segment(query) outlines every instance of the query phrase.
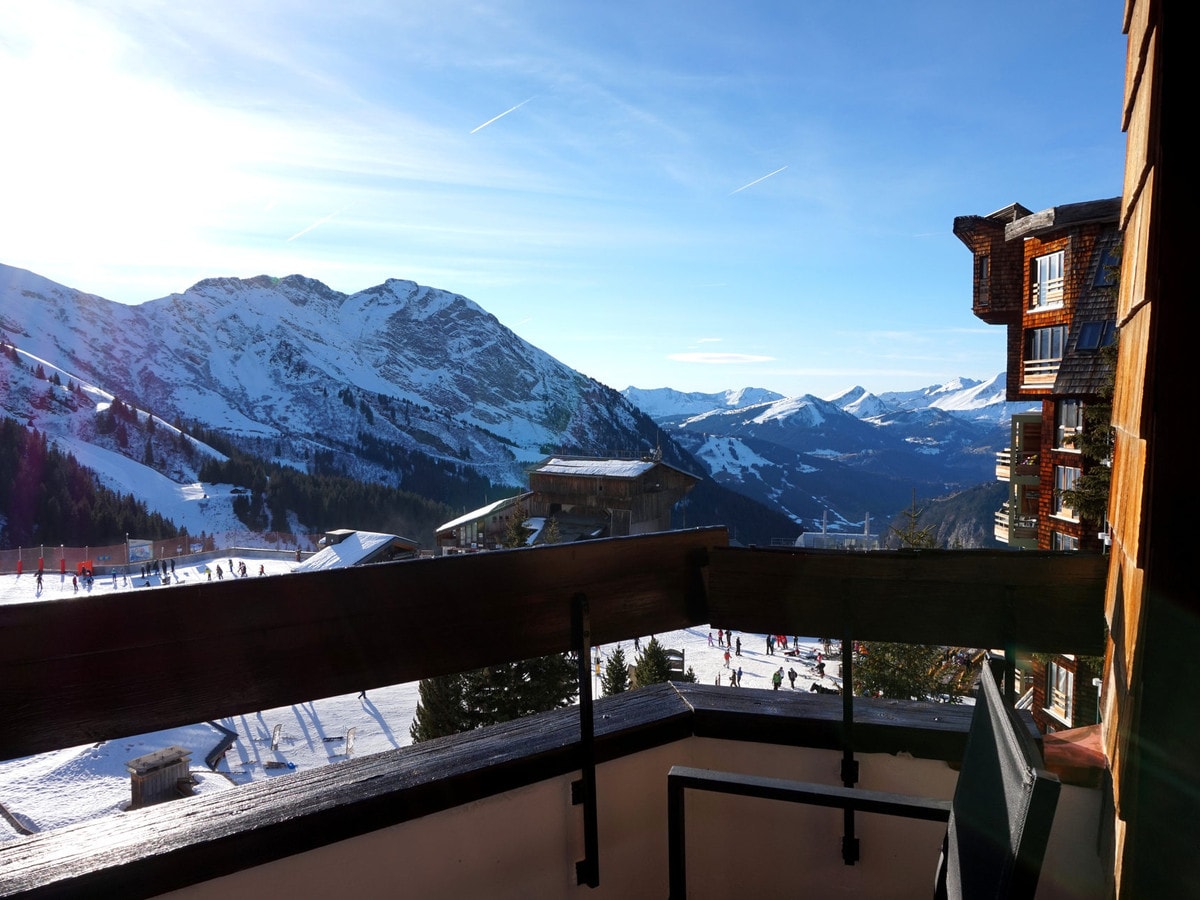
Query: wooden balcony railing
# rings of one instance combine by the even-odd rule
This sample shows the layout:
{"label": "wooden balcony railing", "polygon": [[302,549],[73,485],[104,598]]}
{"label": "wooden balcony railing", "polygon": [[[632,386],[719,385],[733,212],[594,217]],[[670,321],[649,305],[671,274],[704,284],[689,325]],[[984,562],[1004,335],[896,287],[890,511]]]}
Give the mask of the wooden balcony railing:
{"label": "wooden balcony railing", "polygon": [[[742,631],[1092,654],[1103,652],[1105,558],[1081,553],[962,551],[879,551],[866,553],[728,547],[724,528],[686,531],[303,574],[0,607],[0,758],[11,758],[571,649],[579,645],[578,610],[586,607],[591,643],[604,643],[711,622]],[[871,710],[845,696],[807,707],[806,738],[794,737],[754,691],[730,692],[707,687],[673,712],[668,697],[639,691],[629,695],[619,722],[596,714],[597,751],[584,736],[567,744],[555,735],[536,737],[518,722],[479,741],[449,739],[460,773],[439,781],[438,741],[377,765],[368,758],[237,791],[233,807],[219,796],[145,810],[133,834],[100,826],[39,835],[0,853],[0,885],[37,885],[40,872],[64,873],[61,854],[69,854],[72,885],[129,889],[129,877],[150,877],[134,894],[188,884],[317,847],[506,789],[614,757],[602,744],[607,730],[620,726],[622,742],[635,749],[688,735],[729,737],[854,750],[869,750]],[[562,726],[581,734],[579,711],[564,710]],[[644,703],[656,706],[643,726],[636,724]],[[703,707],[710,692],[721,708],[708,714]],[[464,628],[487,639],[462,642]],[[880,710],[881,720],[894,725],[896,713]],[[954,716],[951,708],[937,707],[936,717]]]}
{"label": "wooden balcony railing", "polygon": [[1061,364],[1061,358],[1029,360],[1023,360],[1022,385],[1039,385],[1052,384],[1056,377]]}
{"label": "wooden balcony railing", "polygon": [[[0,758],[9,758],[496,664],[571,649],[571,600],[580,592],[589,599],[593,644],[710,623],[752,632],[841,636],[848,629],[856,638],[960,646],[1001,646],[1007,642],[1046,652],[1102,653],[1105,559],[1084,554],[983,551],[878,551],[869,553],[729,547],[722,527],[257,579],[242,579],[56,602],[0,605]],[[463,629],[488,636],[488,640],[462,642]]]}

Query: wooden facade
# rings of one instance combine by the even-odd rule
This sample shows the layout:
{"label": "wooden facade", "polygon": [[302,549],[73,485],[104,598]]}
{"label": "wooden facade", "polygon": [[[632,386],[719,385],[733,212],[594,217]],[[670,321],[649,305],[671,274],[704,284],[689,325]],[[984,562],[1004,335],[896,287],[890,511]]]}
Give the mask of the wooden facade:
{"label": "wooden facade", "polygon": [[[1022,447],[1026,459],[1036,458],[1037,478],[1018,480],[997,472],[1010,486],[1006,517],[1007,535],[998,527],[997,537],[1017,547],[1099,550],[1104,523],[1082,521],[1061,501],[1061,487],[1089,467],[1069,436],[1064,438],[1063,401],[1078,403],[1075,413],[1082,416],[1082,405],[1095,400],[1112,368],[1101,359],[1098,334],[1109,340],[1114,332],[1116,299],[1108,270],[1119,242],[1119,198],[1061,205],[1032,214],[1017,203],[986,216],[956,217],[953,230],[974,257],[973,312],[984,321],[1007,326],[1007,400],[1041,402],[1040,447]],[[1038,265],[1053,257],[1057,267],[1051,295]],[[1085,323],[1091,330],[1089,338],[1083,337]],[[1047,353],[1042,343],[1056,348]]]}
{"label": "wooden facade", "polygon": [[1117,317],[1120,335],[1113,423],[1116,433],[1109,515],[1113,540],[1107,592],[1107,619],[1111,635],[1106,663],[1103,729],[1113,785],[1115,886],[1118,897],[1200,896],[1200,754],[1200,707],[1193,695],[1200,678],[1200,596],[1185,538],[1194,519],[1195,445],[1190,409],[1195,391],[1183,375],[1194,363],[1194,303],[1187,260],[1193,259],[1197,233],[1185,151],[1195,140],[1185,122],[1192,119],[1191,74],[1181,21],[1182,5],[1168,0],[1126,0],[1124,24],[1129,43],[1122,125],[1128,136],[1121,223],[1124,239]]}

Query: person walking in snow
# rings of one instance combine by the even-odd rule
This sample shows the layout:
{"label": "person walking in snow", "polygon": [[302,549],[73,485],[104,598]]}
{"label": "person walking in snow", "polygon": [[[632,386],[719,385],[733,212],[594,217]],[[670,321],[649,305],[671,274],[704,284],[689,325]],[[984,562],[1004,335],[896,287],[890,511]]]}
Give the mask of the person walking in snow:
{"label": "person walking in snow", "polygon": [[766,648],[767,655],[773,655],[774,635],[767,635],[766,640]]}
{"label": "person walking in snow", "polygon": [[731,655],[727,648],[724,653],[724,664],[727,669],[730,665],[730,661]]}
{"label": "person walking in snow", "polygon": [[718,633],[718,643],[722,646],[724,646],[724,630],[719,628]]}
{"label": "person walking in snow", "polygon": [[736,685],[740,687],[742,678],[742,669],[739,665],[739,667],[736,671]]}
{"label": "person walking in snow", "polygon": [[790,667],[787,674],[790,682],[791,689],[795,690],[795,682],[798,674],[794,667]]}
{"label": "person walking in snow", "polygon": [[710,631],[708,634],[708,645],[710,648],[714,646],[713,637],[712,633]]}
{"label": "person walking in snow", "polygon": [[736,640],[736,653],[735,655],[740,657],[742,654],[741,641],[739,636]]}
{"label": "person walking in snow", "polygon": [[779,690],[783,680],[783,669],[781,666],[772,676],[772,680],[773,690]]}

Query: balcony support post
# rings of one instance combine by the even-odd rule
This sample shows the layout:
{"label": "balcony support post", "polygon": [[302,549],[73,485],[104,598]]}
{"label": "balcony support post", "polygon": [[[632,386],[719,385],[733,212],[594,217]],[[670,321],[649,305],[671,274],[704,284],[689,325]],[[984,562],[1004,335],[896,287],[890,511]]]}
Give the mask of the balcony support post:
{"label": "balcony support post", "polygon": [[[841,767],[841,775],[844,787],[853,789],[859,778],[858,764],[854,757],[853,739],[853,642],[849,628],[845,630],[842,636],[842,701],[843,723],[843,757]],[[855,835],[855,811],[853,806],[847,804],[843,809],[843,829],[842,852],[843,860],[846,865],[853,865],[860,859],[859,840]]]}
{"label": "balcony support post", "polygon": [[573,644],[576,652],[579,689],[581,772],[581,800],[583,808],[584,859],[576,862],[577,884],[594,888],[599,885],[598,850],[598,826],[596,780],[596,756],[595,749],[592,686],[592,675],[590,669],[591,637],[590,614],[586,594],[578,593],[572,597],[571,604]]}

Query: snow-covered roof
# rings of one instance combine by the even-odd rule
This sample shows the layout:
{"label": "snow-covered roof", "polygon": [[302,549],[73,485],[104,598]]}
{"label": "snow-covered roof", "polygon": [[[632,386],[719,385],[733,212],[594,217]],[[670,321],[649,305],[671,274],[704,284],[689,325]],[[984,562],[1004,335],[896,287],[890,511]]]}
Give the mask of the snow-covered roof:
{"label": "snow-covered roof", "polygon": [[635,478],[652,469],[657,462],[629,459],[569,459],[553,458],[538,466],[535,471],[540,474],[599,476],[622,478]]}
{"label": "snow-covered roof", "polygon": [[407,545],[415,546],[414,542],[396,535],[361,531],[354,531],[338,543],[325,548],[295,567],[294,572],[308,572],[342,568],[359,564],[390,543],[398,541]]}
{"label": "snow-covered roof", "polygon": [[487,516],[499,509],[525,499],[530,496],[532,492],[527,492],[522,494],[502,499],[467,513],[438,527],[435,532],[440,533]]}

